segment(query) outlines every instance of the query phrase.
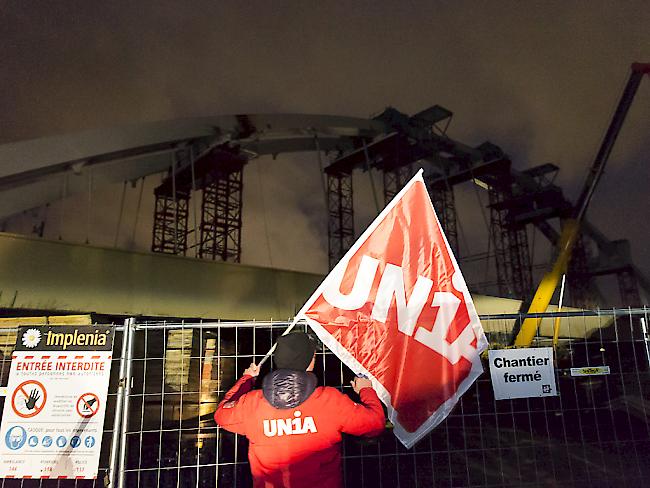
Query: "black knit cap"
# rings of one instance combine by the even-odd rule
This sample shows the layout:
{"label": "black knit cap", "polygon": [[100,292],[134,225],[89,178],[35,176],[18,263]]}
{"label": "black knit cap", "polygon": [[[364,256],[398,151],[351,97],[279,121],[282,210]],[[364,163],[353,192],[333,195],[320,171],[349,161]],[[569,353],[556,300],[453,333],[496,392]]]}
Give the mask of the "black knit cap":
{"label": "black knit cap", "polygon": [[316,350],[316,342],[307,334],[303,332],[292,332],[279,338],[274,353],[274,361],[277,369],[289,369],[303,371],[309,366]]}

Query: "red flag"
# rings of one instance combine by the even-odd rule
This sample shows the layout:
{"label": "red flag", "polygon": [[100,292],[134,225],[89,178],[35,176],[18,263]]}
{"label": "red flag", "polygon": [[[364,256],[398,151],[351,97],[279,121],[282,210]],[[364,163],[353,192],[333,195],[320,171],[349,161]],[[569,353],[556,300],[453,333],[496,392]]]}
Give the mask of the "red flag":
{"label": "red flag", "polygon": [[437,219],[420,170],[386,207],[325,279],[297,315],[296,320],[305,319],[318,336],[350,369],[371,379],[374,388],[386,406],[397,437],[408,448],[412,446],[445,418],[461,396],[483,371],[479,355],[488,345],[466,284]]}

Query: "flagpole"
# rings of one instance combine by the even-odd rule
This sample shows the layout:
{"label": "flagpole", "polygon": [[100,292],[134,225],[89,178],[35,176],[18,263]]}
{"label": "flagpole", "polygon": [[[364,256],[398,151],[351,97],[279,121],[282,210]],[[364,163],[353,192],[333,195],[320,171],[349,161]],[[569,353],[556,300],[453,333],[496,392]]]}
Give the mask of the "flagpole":
{"label": "flagpole", "polygon": [[[560,328],[560,319],[562,318],[558,315],[555,320],[554,327],[553,341],[552,343],[554,348],[557,346],[559,338]],[[565,282],[566,274],[563,274],[562,279],[559,299],[557,312],[560,312],[563,304],[563,299],[565,288]]]}

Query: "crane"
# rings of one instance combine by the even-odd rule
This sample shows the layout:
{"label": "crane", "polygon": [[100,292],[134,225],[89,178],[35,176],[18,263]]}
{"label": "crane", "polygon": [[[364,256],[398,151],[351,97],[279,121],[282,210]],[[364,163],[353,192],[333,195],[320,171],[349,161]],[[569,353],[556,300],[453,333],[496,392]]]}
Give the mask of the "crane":
{"label": "crane", "polygon": [[[545,312],[562,276],[566,273],[567,267],[574,247],[580,232],[580,226],[614,145],[644,74],[650,74],[650,63],[632,63],[631,72],[622,95],[604,138],[586,179],[581,192],[573,208],[571,217],[565,221],[558,243],[559,253],[553,266],[543,277],[530,303],[527,315]],[[529,317],[523,320],[519,329],[513,331],[514,341],[515,346],[530,346],[542,319]]]}

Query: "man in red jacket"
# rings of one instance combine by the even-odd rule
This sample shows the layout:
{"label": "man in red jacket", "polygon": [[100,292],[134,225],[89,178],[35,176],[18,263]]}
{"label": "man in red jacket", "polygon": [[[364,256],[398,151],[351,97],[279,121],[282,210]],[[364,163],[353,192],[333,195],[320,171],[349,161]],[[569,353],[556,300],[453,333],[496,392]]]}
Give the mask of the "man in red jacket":
{"label": "man in red jacket", "polygon": [[313,372],[316,346],[306,333],[294,332],[279,338],[274,354],[276,369],[264,377],[261,391],[252,389],[260,367],[252,364],[219,404],[214,416],[217,424],[229,431],[244,435],[249,439],[249,459],[255,488],[294,488],[307,487],[338,488],[342,486],[340,459],[341,433],[368,436],[380,435],[385,425],[385,415],[379,400],[368,379],[358,378],[351,382],[354,391],[360,395],[361,403],[356,403],[333,387],[316,387],[317,380]]}

